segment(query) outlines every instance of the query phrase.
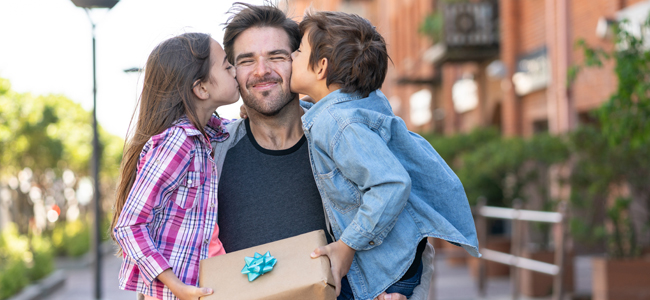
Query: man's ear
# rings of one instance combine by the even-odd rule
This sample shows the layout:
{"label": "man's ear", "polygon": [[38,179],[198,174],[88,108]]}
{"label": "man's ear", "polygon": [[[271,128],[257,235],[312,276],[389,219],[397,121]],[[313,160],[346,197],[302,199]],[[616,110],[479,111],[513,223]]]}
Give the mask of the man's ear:
{"label": "man's ear", "polygon": [[210,96],[204,83],[199,80],[195,81],[194,86],[192,90],[196,97],[200,99],[201,100],[205,100],[209,98],[209,96]]}
{"label": "man's ear", "polygon": [[328,60],[327,58],[324,58],[320,59],[317,65],[316,70],[317,79],[320,80],[326,79],[327,76]]}

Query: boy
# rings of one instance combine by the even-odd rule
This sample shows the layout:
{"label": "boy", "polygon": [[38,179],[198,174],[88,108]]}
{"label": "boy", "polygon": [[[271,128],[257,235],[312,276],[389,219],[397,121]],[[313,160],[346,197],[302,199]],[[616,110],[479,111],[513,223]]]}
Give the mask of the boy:
{"label": "boy", "polygon": [[428,237],[440,238],[461,246],[474,256],[479,256],[475,227],[466,196],[458,178],[426,140],[408,130],[402,120],[394,115],[386,98],[379,90],[386,76],[388,57],[384,40],[368,21],[358,16],[339,12],[315,12],[306,14],[300,25],[302,39],[299,49],[293,53],[291,91],[308,95],[317,103],[302,117],[304,132],[310,146],[312,165],[335,242],[315,250],[312,256],[328,255],[340,299],[373,299],[384,291],[388,293],[399,293],[409,297],[419,282],[422,270],[420,259]]}

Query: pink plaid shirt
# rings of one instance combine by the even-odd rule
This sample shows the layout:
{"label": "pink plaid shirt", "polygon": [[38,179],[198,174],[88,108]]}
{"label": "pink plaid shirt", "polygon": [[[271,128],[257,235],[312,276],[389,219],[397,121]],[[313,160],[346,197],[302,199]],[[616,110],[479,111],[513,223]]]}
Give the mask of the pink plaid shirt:
{"label": "pink plaid shirt", "polygon": [[212,149],[209,141],[223,141],[229,136],[219,118],[213,116],[206,127],[207,138],[187,120],[184,116],[166,130],[150,139],[143,148],[135,181],[114,230],[115,237],[123,250],[124,258],[119,275],[119,285],[121,289],[134,291],[161,299],[177,299],[165,285],[155,278],[169,267],[185,284],[197,286],[198,282],[199,261],[208,257],[210,243],[217,219],[217,174],[216,165],[210,153]]}

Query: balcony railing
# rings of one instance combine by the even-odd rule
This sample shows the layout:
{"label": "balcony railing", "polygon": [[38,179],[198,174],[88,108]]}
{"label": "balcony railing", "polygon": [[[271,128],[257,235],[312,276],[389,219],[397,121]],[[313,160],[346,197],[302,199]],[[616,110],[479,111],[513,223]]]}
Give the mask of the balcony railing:
{"label": "balcony railing", "polygon": [[472,3],[449,3],[443,4],[441,9],[443,19],[442,34],[439,42],[428,50],[424,58],[429,61],[438,64],[451,61],[479,61],[493,58],[499,55],[499,26],[498,7],[495,1],[487,1]]}

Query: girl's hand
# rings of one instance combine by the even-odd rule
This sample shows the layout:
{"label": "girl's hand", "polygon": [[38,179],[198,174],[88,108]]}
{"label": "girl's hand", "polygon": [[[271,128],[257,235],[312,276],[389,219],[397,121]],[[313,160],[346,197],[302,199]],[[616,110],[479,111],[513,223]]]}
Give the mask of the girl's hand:
{"label": "girl's hand", "polygon": [[385,292],[384,292],[381,294],[376,298],[373,300],[404,300],[408,299],[403,295],[398,293],[394,293],[388,294]]}
{"label": "girl's hand", "polygon": [[179,286],[174,289],[169,288],[175,296],[182,300],[197,300],[201,297],[207,296],[213,294],[213,290],[205,287],[201,288],[194,286],[187,285],[183,284],[183,285]]}
{"label": "girl's hand", "polygon": [[206,296],[213,294],[213,290],[210,288],[201,288],[184,284],[173,272],[171,269],[168,269],[159,274],[157,278],[167,286],[175,296],[182,300],[197,300],[201,297]]}
{"label": "girl's hand", "polygon": [[354,257],[355,250],[351,248],[340,240],[325,246],[316,248],[311,255],[312,258],[323,256],[328,256],[331,266],[331,270],[336,288],[336,295],[339,296],[341,288],[341,280],[348,272]]}

